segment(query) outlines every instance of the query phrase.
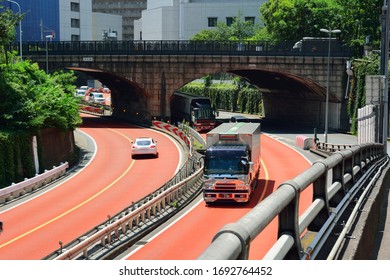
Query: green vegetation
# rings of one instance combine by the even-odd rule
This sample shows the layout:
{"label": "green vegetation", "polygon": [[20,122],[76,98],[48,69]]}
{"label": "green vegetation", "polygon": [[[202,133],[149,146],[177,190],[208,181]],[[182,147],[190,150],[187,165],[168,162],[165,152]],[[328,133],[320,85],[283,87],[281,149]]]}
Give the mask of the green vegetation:
{"label": "green vegetation", "polygon": [[73,130],[82,123],[78,108],[78,101],[74,96],[75,89],[74,82],[76,78],[72,72],[60,72],[49,75],[39,68],[38,64],[27,61],[20,61],[16,55],[7,51],[6,45],[13,40],[15,27],[20,18],[8,9],[0,13],[0,130],[0,188],[34,175],[35,170],[33,164],[31,142],[32,135],[36,135],[41,129],[50,128],[56,128],[64,130]]}
{"label": "green vegetation", "polygon": [[352,61],[352,65],[354,74],[352,77],[350,84],[350,88],[348,94],[348,114],[352,122],[351,125],[351,133],[356,134],[357,130],[357,115],[358,109],[364,107],[366,103],[366,98],[365,79],[367,75],[379,75],[380,69],[380,57],[376,54],[372,54],[362,59],[356,59]]}
{"label": "green vegetation", "polygon": [[205,96],[209,97],[213,107],[228,111],[255,114],[262,114],[262,100],[261,93],[257,88],[246,83],[238,77],[233,79],[234,83],[210,83],[210,75],[204,78],[205,82],[192,82],[182,87],[179,91],[196,95]]}
{"label": "green vegetation", "polygon": [[43,128],[48,128],[75,129],[81,122],[78,110],[78,105],[77,100],[74,96],[75,86],[72,85],[76,78],[70,73],[61,72],[48,75],[43,71],[39,69],[37,64],[33,64],[27,61],[10,64],[0,64],[0,129],[21,129],[31,131],[36,131]]}

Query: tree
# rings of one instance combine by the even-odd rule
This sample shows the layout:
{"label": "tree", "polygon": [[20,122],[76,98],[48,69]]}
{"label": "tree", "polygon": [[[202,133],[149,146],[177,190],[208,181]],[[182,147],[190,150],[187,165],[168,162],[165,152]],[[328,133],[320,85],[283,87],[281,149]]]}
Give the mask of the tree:
{"label": "tree", "polygon": [[322,28],[339,28],[341,17],[342,6],[341,6],[333,0],[269,0],[260,7],[260,12],[266,29],[273,39],[278,40],[298,40],[305,36],[322,37],[325,35],[319,31]]}
{"label": "tree", "polygon": [[191,39],[191,40],[200,41],[229,41],[232,35],[232,30],[225,23],[219,22],[218,21],[216,29],[205,29],[194,35]]}
{"label": "tree", "polygon": [[379,18],[383,1],[381,0],[311,0],[269,0],[260,7],[261,16],[265,26],[266,30],[274,40],[298,40],[304,37],[324,37],[325,34],[318,31],[322,28],[331,29],[339,29],[343,32],[339,35],[340,39],[347,43],[352,47],[363,46],[366,42],[366,37],[369,37],[373,46],[379,46],[381,34]]}
{"label": "tree", "polygon": [[256,31],[259,27],[250,21],[245,21],[244,17],[241,11],[239,11],[233,22],[230,26],[223,22],[218,22],[216,28],[212,29],[202,30],[191,38],[191,40],[204,41],[210,40],[219,41],[240,41],[249,39],[255,35]]}
{"label": "tree", "polygon": [[379,16],[382,12],[383,0],[366,0],[362,1],[358,0],[351,0],[347,1],[343,0],[337,0],[343,7],[342,14],[341,12],[342,19],[340,23],[340,29],[342,29],[344,41],[349,42],[349,46],[363,46],[366,42],[366,36],[370,40],[369,44],[379,49],[381,36],[381,27],[379,19]]}
{"label": "tree", "polygon": [[61,72],[48,75],[35,64],[28,61],[22,61],[10,65],[0,64],[0,127],[11,129],[36,130],[43,128],[54,127],[64,129],[75,129],[81,122],[78,109],[78,101],[74,96],[75,87],[73,84],[75,80],[75,76],[69,72]]}
{"label": "tree", "polygon": [[[8,64],[8,60],[7,45],[14,40],[15,36],[15,27],[19,21],[20,21],[23,16],[24,15],[19,16],[19,14],[14,14],[11,10],[7,9],[8,10],[2,10],[3,8],[4,7],[0,6],[0,55],[4,57],[3,59]],[[0,60],[1,62],[1,58],[0,56]]]}

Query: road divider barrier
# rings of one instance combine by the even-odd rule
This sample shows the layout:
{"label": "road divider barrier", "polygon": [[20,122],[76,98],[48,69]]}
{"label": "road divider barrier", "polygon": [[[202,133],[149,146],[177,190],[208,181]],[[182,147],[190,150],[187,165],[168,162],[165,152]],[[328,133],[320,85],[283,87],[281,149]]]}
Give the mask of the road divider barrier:
{"label": "road divider barrier", "polygon": [[315,147],[317,150],[322,151],[329,153],[337,152],[338,151],[352,148],[355,145],[351,144],[335,144],[318,141],[316,143],[316,147]]}
{"label": "road divider barrier", "polygon": [[38,174],[32,178],[27,179],[27,177],[24,181],[17,183],[13,183],[12,185],[2,189],[0,189],[0,203],[4,203],[21,196],[27,193],[34,191],[43,186],[57,179],[66,173],[66,170],[69,166],[68,162],[66,162],[57,167],[54,166],[51,170],[45,170],[45,172],[41,174]]}
{"label": "road divider barrier", "polygon": [[104,116],[108,116],[112,114],[110,106],[104,105],[85,104],[81,103],[80,105],[79,103],[79,110],[85,113],[88,113],[96,115]]}
{"label": "road divider barrier", "polygon": [[304,135],[297,135],[296,138],[296,145],[301,148],[305,150],[308,150],[315,147],[315,143],[314,138],[308,137]]}
{"label": "road divider barrier", "polygon": [[155,120],[151,123],[156,127],[167,131],[170,133],[174,134],[182,139],[190,150],[191,150],[191,141],[187,135],[181,130],[177,127],[171,124],[160,121]]}

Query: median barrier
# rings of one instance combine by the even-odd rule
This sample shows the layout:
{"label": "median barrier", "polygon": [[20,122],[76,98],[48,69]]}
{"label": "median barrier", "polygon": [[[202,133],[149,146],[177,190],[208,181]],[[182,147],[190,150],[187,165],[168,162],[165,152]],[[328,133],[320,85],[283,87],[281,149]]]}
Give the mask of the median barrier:
{"label": "median barrier", "polygon": [[165,130],[170,133],[174,134],[182,139],[191,151],[191,141],[189,138],[182,130],[175,126],[171,124],[160,121],[153,120],[155,121],[152,121],[153,126],[157,127],[157,128]]}
{"label": "median barrier", "polygon": [[41,174],[37,174],[37,175],[33,177],[20,182],[11,184],[11,185],[0,190],[0,203],[4,203],[21,196],[25,194],[33,191],[57,179],[66,173],[66,170],[69,166],[68,162],[66,162],[57,167],[54,166],[52,170],[45,170],[45,172]]}
{"label": "median barrier", "polygon": [[314,138],[309,137],[302,135],[297,135],[296,138],[296,145],[301,148],[305,150],[308,150],[314,147],[315,147],[315,145]]}

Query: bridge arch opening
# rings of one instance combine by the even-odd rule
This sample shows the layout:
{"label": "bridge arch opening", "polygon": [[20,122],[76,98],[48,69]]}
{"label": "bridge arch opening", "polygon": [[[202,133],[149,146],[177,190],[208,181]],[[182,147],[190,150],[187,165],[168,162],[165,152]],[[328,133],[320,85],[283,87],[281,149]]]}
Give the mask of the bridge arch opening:
{"label": "bridge arch opening", "polygon": [[[313,127],[323,127],[325,120],[326,94],[326,88],[311,79],[287,72],[271,69],[252,69],[237,69],[229,70],[228,72],[244,78],[260,89],[263,101],[263,113],[265,118],[288,124],[294,124],[305,125]],[[333,93],[329,91],[329,107],[331,112],[330,127],[339,127],[341,104],[341,100]]]}
{"label": "bridge arch opening", "polygon": [[118,118],[136,123],[145,124],[149,124],[151,119],[150,111],[148,107],[148,102],[150,95],[140,86],[135,82],[129,80],[119,75],[109,72],[96,69],[72,67],[66,69],[75,71],[76,77],[80,72],[95,80],[97,80],[110,89],[111,95],[111,100],[110,104],[112,108],[112,117]]}
{"label": "bridge arch opening", "polygon": [[[225,73],[242,78],[258,89],[262,100],[262,117],[268,120],[277,122],[283,124],[291,124],[304,125],[310,127],[314,127],[323,128],[325,121],[326,93],[326,87],[323,86],[309,78],[296,75],[289,72],[282,71],[275,69],[243,68],[245,69],[232,69],[222,72],[216,72],[210,75]],[[330,91],[329,96],[329,106],[331,114],[330,120],[330,127],[339,128],[339,124],[341,105],[341,100],[334,94]],[[175,86],[180,90],[183,84]],[[192,81],[185,81],[185,86]],[[174,91],[171,91],[171,97]]]}

